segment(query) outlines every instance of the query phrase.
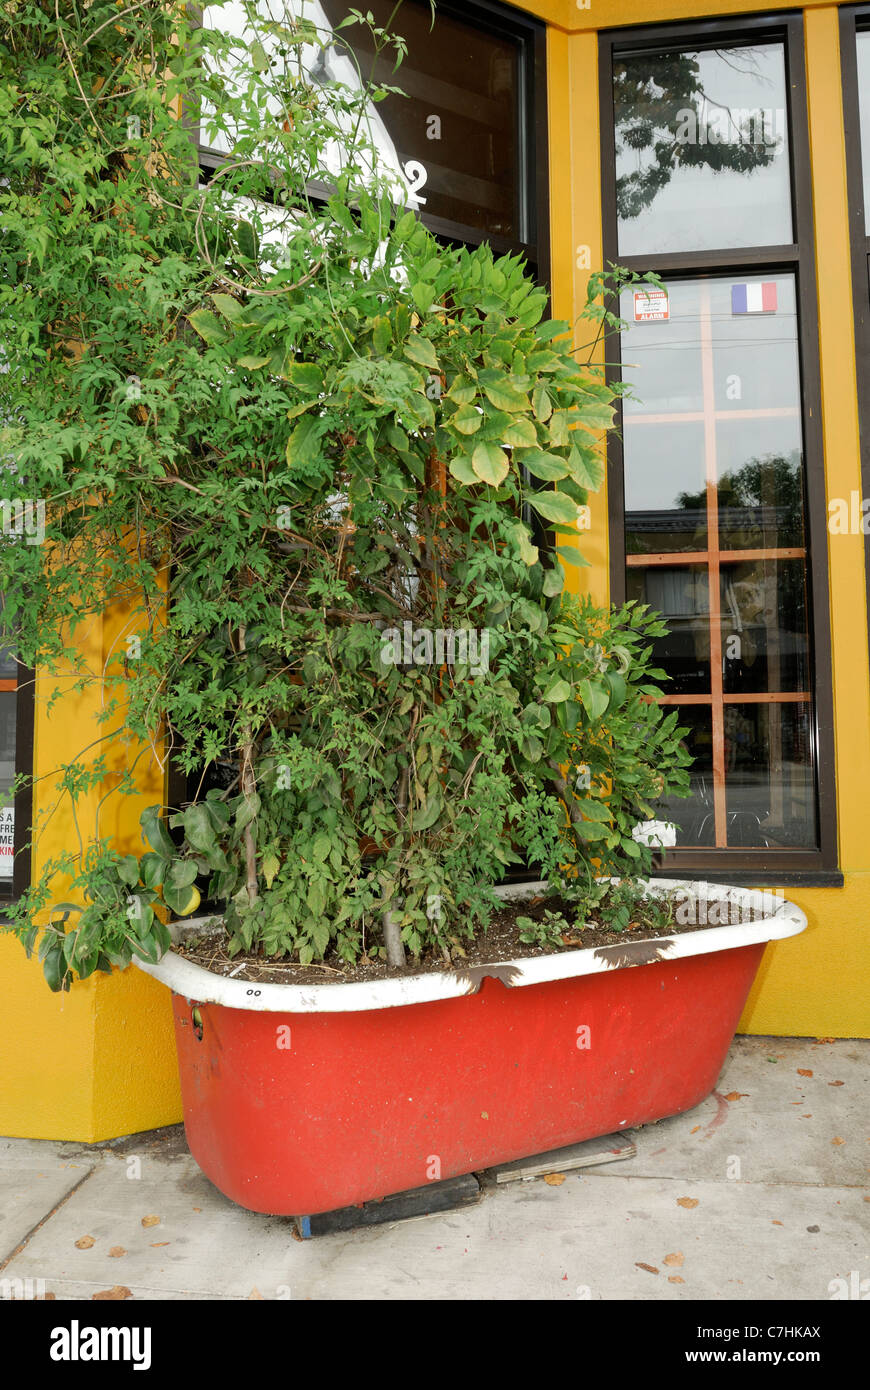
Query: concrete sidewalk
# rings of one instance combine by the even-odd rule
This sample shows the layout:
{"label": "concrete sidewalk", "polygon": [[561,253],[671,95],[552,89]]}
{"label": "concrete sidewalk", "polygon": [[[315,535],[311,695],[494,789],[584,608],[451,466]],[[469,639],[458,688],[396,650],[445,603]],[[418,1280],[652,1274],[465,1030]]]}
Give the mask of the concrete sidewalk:
{"label": "concrete sidewalk", "polygon": [[[476,1207],[303,1242],[294,1237],[292,1220],[254,1215],[230,1203],[202,1175],[187,1151],[181,1126],[96,1146],[11,1139],[0,1141],[0,1280],[44,1281],[44,1291],[62,1301],[106,1297],[145,1299],[457,1299],[828,1300],[870,1276],[870,1042],[745,1037],[735,1041],[715,1093],[691,1113],[636,1130],[637,1157],[567,1175],[562,1183],[539,1179],[490,1191]],[[22,1297],[22,1287],[11,1283],[4,1295]]]}

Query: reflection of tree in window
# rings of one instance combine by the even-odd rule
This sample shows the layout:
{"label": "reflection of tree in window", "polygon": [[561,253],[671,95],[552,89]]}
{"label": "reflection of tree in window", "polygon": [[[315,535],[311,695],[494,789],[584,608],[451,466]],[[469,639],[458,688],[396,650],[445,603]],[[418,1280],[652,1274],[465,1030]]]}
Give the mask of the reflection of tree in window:
{"label": "reflection of tree in window", "polygon": [[[652,203],[679,168],[706,168],[716,173],[724,170],[745,174],[771,165],[783,141],[765,119],[763,108],[750,113],[732,108],[703,87],[699,54],[671,52],[620,60],[614,64],[614,92],[617,158],[633,150],[648,157],[634,170],[617,177],[616,188],[618,215],[623,221],[637,218]],[[716,56],[737,72],[763,82],[754,50],[716,50]]]}
{"label": "reflection of tree in window", "polygon": [[[804,507],[802,456],[797,450],[786,456],[770,455],[750,460],[740,468],[723,474],[717,488],[720,528],[727,529],[727,544],[729,549],[747,548],[762,545],[768,548],[794,547],[804,545],[803,511]],[[706,507],[706,489],[695,493],[682,492],[676,497],[677,507],[694,517]]]}

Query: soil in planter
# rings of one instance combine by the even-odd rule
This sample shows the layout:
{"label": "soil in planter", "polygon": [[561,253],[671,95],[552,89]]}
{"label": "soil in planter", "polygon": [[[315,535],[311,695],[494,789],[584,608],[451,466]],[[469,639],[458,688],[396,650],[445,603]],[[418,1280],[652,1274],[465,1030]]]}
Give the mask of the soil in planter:
{"label": "soil in planter", "polygon": [[[559,946],[541,946],[521,940],[518,917],[543,922],[546,912],[561,913],[570,923],[577,909],[557,895],[510,903],[494,915],[487,929],[474,940],[461,940],[461,952],[453,945],[449,963],[443,954],[430,952],[417,959],[408,954],[406,969],[390,967],[383,959],[366,957],[352,966],[334,957],[305,966],[293,961],[285,962],[253,953],[229,956],[222,933],[191,937],[174,949],[178,954],[215,973],[246,981],[286,984],[365,982],[467,968],[517,959],[525,959],[590,947],[595,948],[670,937],[715,926],[715,920],[690,923],[661,921],[660,899],[651,911],[648,899],[639,898],[627,928],[618,932],[593,913],[584,927],[564,933]],[[741,907],[741,922],[761,920],[766,914]],[[723,901],[721,912],[724,925],[729,905]]]}

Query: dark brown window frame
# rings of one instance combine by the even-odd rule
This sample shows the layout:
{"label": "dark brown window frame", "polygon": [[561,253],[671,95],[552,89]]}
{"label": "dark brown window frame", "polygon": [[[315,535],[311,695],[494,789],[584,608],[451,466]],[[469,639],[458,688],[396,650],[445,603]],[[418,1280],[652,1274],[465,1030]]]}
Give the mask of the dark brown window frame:
{"label": "dark brown window frame", "polygon": [[[831,640],[827,571],[827,521],[822,430],[814,230],[802,14],[786,13],[731,20],[724,18],[599,32],[599,74],[604,260],[643,273],[651,270],[672,279],[698,278],[701,273],[792,273],[795,278],[799,323],[799,365],[801,374],[810,611],[809,618],[815,680],[813,734],[819,833],[819,849],[687,848],[665,851],[660,874],[696,878],[727,873],[729,881],[757,884],[842,885],[843,877],[839,870],[834,752]],[[618,256],[613,76],[613,57],[626,50],[721,46],[761,40],[781,41],[785,49],[790,124],[792,204],[797,242],[789,245],[642,256]],[[609,543],[611,594],[614,602],[624,601],[626,564],[623,455],[621,439],[611,436],[608,452]],[[607,339],[608,371],[614,380],[621,378],[621,347],[618,333]]]}
{"label": "dark brown window frame", "polygon": [[[31,854],[30,845],[33,814],[33,800],[32,781],[28,781],[14,799],[15,817],[13,879],[0,881],[0,913],[3,905],[20,897],[31,883]],[[35,702],[34,698],[35,674],[32,669],[20,667],[17,674],[15,775],[24,774],[31,780],[33,772],[34,723]]]}
{"label": "dark brown window frame", "polygon": [[[861,141],[857,52],[857,35],[859,31],[870,31],[870,4],[840,8],[840,46],[843,88],[843,101],[853,296],[854,300],[854,329],[859,417],[862,498],[870,498],[870,236],[865,217],[863,183],[864,159],[870,164],[870,150],[862,151]],[[868,615],[870,613],[870,535],[865,540],[865,577]]]}

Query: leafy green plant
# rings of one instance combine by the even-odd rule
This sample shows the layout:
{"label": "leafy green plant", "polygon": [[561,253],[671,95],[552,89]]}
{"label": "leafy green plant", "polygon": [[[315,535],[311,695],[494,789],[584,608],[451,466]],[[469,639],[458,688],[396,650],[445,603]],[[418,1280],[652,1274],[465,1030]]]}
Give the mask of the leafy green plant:
{"label": "leafy green plant", "polygon": [[569,929],[569,924],[561,913],[546,910],[542,920],[519,915],[516,920],[520,939],[524,943],[553,948],[561,946],[563,936]]}
{"label": "leafy green plant", "polygon": [[655,895],[646,893],[637,881],[627,878],[616,882],[608,883],[598,911],[606,921],[608,929],[619,932],[638,926],[653,930],[667,929],[673,921],[673,905],[668,895]]}
{"label": "leafy green plant", "polygon": [[[164,917],[193,911],[201,894],[221,904],[231,948],[303,962],[383,951],[391,963],[453,948],[485,926],[496,905],[491,885],[523,857],[579,902],[601,874],[645,873],[652,857],[630,834],[657,798],[685,790],[687,761],[675,712],[663,712],[649,644],[665,627],[632,603],[614,613],[565,594],[565,565],[582,565],[577,525],[602,477],[601,434],[612,425],[614,390],[598,367],[577,360],[570,324],[545,320],[546,298],[515,257],[441,246],[406,207],[395,171],[379,167],[369,128],[384,85],[320,86],[310,78],[311,53],[341,38],[290,16],[252,23],[244,39],[193,28],[180,3],[55,8],[48,0],[11,0],[0,18],[0,106],[7,148],[0,197],[0,320],[4,327],[0,451],[11,460],[10,495],[46,502],[45,545],[4,545],[0,581],[23,660],[63,676],[64,689],[99,685],[103,745],[121,735],[158,748],[164,732],[183,771],[217,783],[176,808],[152,807],[143,815],[143,855],[117,856],[99,818],[89,839],[76,820],[77,801],[112,776],[105,752],[72,759],[60,777],[80,851],[48,865],[12,917],[29,950],[41,934],[51,985],[166,949]],[[203,188],[178,103],[233,137],[233,156]],[[124,643],[94,672],[76,639],[105,609],[124,612]],[[609,305],[633,276],[616,270],[592,278],[586,316],[594,335],[619,324]],[[76,925],[46,917],[55,886],[83,906],[65,909]],[[101,797],[101,805],[135,790],[129,768]],[[375,51],[393,47],[385,31],[372,31]]]}

